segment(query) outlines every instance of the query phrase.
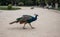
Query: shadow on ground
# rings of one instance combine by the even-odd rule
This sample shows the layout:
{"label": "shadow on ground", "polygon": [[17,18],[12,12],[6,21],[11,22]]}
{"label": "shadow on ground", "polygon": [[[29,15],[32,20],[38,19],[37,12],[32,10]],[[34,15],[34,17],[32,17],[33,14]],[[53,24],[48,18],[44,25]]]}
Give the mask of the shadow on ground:
{"label": "shadow on ground", "polygon": [[[7,29],[9,30],[33,30],[33,29],[28,27],[28,28],[23,29],[22,27],[13,27],[11,28],[11,27]],[[34,29],[35,29],[35,28],[34,27]]]}

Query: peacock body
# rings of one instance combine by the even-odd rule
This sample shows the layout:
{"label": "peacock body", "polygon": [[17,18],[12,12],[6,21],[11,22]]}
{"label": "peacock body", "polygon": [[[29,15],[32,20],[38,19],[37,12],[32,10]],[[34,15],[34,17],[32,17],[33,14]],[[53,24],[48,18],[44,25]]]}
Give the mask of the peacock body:
{"label": "peacock body", "polygon": [[23,24],[29,23],[30,26],[32,27],[30,23],[36,20],[37,20],[37,16],[39,16],[35,14],[35,17],[28,15],[23,15],[22,17],[15,19],[17,20],[10,23],[11,24],[20,22],[18,23],[22,24],[25,23]]}
{"label": "peacock body", "polygon": [[34,17],[29,15],[22,15],[24,16],[16,19],[18,21],[24,21],[28,23],[30,23],[36,20],[37,20],[37,16]]}

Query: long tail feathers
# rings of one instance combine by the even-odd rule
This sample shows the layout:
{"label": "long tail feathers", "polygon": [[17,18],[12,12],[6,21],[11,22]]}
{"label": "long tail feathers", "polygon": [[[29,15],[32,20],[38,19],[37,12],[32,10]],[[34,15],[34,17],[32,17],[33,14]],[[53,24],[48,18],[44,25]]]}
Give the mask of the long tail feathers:
{"label": "long tail feathers", "polygon": [[17,23],[19,21],[14,21],[10,23],[9,24]]}

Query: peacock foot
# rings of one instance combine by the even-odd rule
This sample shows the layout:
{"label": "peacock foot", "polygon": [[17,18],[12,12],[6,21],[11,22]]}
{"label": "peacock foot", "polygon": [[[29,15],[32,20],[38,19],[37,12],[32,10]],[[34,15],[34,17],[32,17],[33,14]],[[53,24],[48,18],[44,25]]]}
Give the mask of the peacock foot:
{"label": "peacock foot", "polygon": [[32,27],[32,29],[35,29],[35,27]]}
{"label": "peacock foot", "polygon": [[23,29],[26,29],[24,26]]}

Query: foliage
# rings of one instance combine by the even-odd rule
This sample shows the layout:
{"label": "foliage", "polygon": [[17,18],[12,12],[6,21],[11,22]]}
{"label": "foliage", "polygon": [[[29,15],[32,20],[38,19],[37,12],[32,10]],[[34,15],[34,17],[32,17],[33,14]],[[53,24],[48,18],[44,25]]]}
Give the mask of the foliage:
{"label": "foliage", "polygon": [[31,9],[34,9],[34,7],[31,7]]}
{"label": "foliage", "polygon": [[[0,6],[0,10],[8,10],[10,9],[6,8],[9,6]],[[12,7],[12,9],[9,10],[15,10],[22,9],[17,7]]]}
{"label": "foliage", "polygon": [[27,5],[34,5],[38,4],[39,5],[41,3],[45,2],[45,5],[47,3],[51,3],[52,2],[53,3],[58,2],[56,3],[60,3],[60,0],[0,0],[0,5],[6,5],[10,4],[15,5],[13,4],[20,5],[24,5],[22,4]]}
{"label": "foliage", "polygon": [[23,2],[19,2],[18,5],[23,6],[25,4]]}
{"label": "foliage", "polygon": [[11,10],[12,8],[12,4],[9,4],[7,8],[9,9],[7,10]]}

